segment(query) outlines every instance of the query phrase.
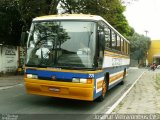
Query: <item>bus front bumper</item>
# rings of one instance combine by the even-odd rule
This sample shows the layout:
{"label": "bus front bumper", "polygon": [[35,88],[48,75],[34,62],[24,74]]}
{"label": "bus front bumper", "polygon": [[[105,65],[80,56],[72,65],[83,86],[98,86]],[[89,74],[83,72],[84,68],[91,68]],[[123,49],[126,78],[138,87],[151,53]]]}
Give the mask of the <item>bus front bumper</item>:
{"label": "bus front bumper", "polygon": [[76,83],[68,82],[49,81],[44,80],[32,79],[25,78],[25,83],[26,89],[28,93],[33,94],[47,96],[62,98],[74,99],[81,100],[93,101],[93,96],[94,90],[93,83],[91,84]]}

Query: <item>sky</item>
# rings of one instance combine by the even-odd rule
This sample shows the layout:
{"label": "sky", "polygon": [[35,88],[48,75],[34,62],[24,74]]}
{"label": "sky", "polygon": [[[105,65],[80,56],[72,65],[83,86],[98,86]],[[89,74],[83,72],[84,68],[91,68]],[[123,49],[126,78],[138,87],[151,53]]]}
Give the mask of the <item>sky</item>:
{"label": "sky", "polygon": [[137,1],[130,3],[132,4],[127,5],[126,10],[124,13],[128,21],[130,26],[134,28],[137,33],[141,34],[146,35],[146,32],[144,31],[148,31],[147,36],[151,38],[153,40],[160,40],[160,0],[135,0]]}

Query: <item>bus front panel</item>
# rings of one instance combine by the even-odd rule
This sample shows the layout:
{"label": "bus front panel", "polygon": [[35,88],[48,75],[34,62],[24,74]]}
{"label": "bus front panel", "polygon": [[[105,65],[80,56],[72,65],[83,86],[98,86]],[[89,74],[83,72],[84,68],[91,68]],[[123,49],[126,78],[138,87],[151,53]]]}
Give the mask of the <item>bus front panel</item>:
{"label": "bus front panel", "polygon": [[25,84],[27,92],[33,94],[55,97],[62,98],[76,99],[83,100],[92,101],[94,97],[94,78],[89,78],[89,76],[88,74],[84,74],[69,72],[60,72],[40,70],[26,70]]}

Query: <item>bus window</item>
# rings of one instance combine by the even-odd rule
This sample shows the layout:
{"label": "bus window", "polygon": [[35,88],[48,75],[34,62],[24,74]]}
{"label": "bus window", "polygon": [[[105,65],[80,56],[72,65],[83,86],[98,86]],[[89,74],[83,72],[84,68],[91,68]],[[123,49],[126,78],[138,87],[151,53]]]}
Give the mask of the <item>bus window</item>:
{"label": "bus window", "polygon": [[129,54],[129,45],[130,44],[126,43],[127,55]]}
{"label": "bus window", "polygon": [[111,46],[110,47],[111,39],[110,35],[111,31],[110,33],[111,30],[107,27],[104,28],[105,40],[105,48],[110,48]]}
{"label": "bus window", "polygon": [[130,46],[128,42],[128,56],[130,53]]}
{"label": "bus window", "polygon": [[121,39],[121,51],[123,54],[124,50],[124,41],[125,40]]}
{"label": "bus window", "polygon": [[117,35],[117,50],[120,51],[121,51],[121,39],[119,35]]}
{"label": "bus window", "polygon": [[124,53],[127,54],[127,47],[126,43],[128,42],[124,41]]}
{"label": "bus window", "polygon": [[117,45],[116,40],[116,35],[114,31],[112,31],[112,48],[115,49],[116,49],[116,43]]}

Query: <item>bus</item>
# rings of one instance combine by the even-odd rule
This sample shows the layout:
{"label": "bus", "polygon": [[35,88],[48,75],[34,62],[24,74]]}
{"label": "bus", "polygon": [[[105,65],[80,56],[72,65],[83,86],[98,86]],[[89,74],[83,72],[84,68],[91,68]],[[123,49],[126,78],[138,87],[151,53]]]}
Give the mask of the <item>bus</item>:
{"label": "bus", "polygon": [[60,15],[52,15],[37,17],[33,19],[30,29],[28,33],[26,50],[27,52],[25,66],[25,75],[24,79],[25,83],[26,91],[31,94],[54,97],[81,100],[89,101],[93,101],[97,99],[103,101],[108,90],[120,83],[122,84],[129,68],[130,61],[129,54],[129,41],[110,25],[106,20],[101,17],[96,15],[74,14],[64,14]]}

